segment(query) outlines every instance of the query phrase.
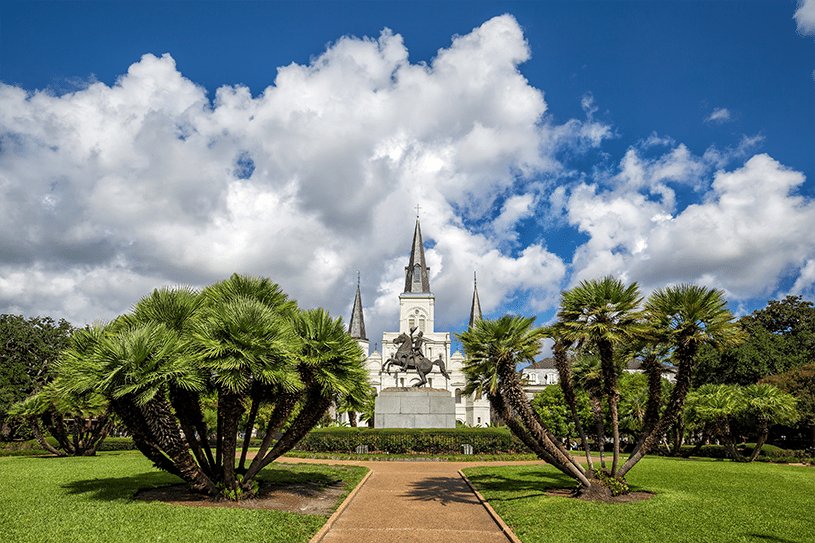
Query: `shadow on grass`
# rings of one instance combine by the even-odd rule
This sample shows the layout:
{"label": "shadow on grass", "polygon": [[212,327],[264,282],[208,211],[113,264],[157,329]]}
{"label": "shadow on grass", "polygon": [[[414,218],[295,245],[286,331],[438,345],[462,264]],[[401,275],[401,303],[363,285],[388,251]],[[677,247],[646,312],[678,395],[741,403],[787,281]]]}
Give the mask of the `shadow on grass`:
{"label": "shadow on grass", "polygon": [[751,533],[746,536],[752,539],[764,541],[775,543],[803,543],[803,541],[797,540],[792,540],[771,535]]}
{"label": "shadow on grass", "polygon": [[[164,472],[156,471],[123,477],[98,478],[72,481],[62,486],[70,494],[78,495],[83,494],[92,499],[103,501],[132,498],[139,490],[184,483],[182,479]],[[329,487],[342,481],[335,474],[321,473],[319,469],[293,470],[284,468],[263,469],[255,479],[259,482],[265,483],[275,486],[298,485],[310,485],[322,488]]]}
{"label": "shadow on grass", "polygon": [[181,479],[170,474],[159,472],[146,472],[141,474],[124,477],[96,478],[92,479],[71,481],[63,486],[69,494],[79,495],[83,494],[94,500],[107,501],[132,498],[139,489],[152,488],[174,484],[183,483]]}
{"label": "shadow on grass", "polygon": [[269,484],[276,485],[307,484],[323,487],[331,486],[342,481],[336,474],[336,466],[331,466],[332,470],[326,473],[326,467],[314,466],[308,466],[300,464],[279,464],[265,468],[259,472],[255,479]]}
{"label": "shadow on grass", "polygon": [[476,474],[468,474],[468,477],[482,493],[497,493],[501,495],[510,494],[511,498],[498,497],[492,499],[504,501],[516,500],[545,495],[547,490],[566,488],[574,488],[575,480],[559,472],[536,470],[520,473],[515,477],[490,473]]}
{"label": "shadow on grass", "polygon": [[431,502],[436,502],[443,506],[449,503],[456,503],[477,504],[479,503],[475,496],[463,480],[459,477],[432,477],[409,483],[406,490],[405,495],[411,500]]}

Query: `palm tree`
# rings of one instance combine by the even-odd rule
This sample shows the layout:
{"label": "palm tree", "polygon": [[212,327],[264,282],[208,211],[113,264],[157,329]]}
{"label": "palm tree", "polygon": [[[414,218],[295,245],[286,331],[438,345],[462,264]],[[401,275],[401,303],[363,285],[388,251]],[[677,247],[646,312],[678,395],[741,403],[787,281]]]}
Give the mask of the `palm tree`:
{"label": "palm tree", "polygon": [[743,417],[748,423],[752,423],[758,431],[757,443],[747,461],[753,462],[759,455],[762,447],[766,441],[771,427],[776,424],[791,425],[798,421],[799,416],[796,406],[797,401],[795,397],[782,391],[773,385],[764,383],[751,385],[744,388],[743,394],[746,405],[744,410]]}
{"label": "palm tree", "polygon": [[558,314],[559,322],[558,330],[562,338],[575,344],[578,349],[585,348],[596,349],[600,359],[604,394],[607,400],[610,414],[613,444],[613,457],[611,476],[617,477],[620,450],[619,419],[618,409],[620,394],[617,385],[618,373],[615,363],[615,346],[638,338],[644,331],[641,321],[642,317],[638,309],[642,299],[636,283],[626,286],[618,279],[608,276],[600,280],[582,281],[577,287],[562,293],[560,307]]}
{"label": "palm tree", "polygon": [[[13,407],[10,413],[24,416],[30,419],[32,432],[42,447],[57,455],[93,455],[104,440],[113,423],[110,404],[104,397],[94,390],[95,380],[88,378],[88,367],[77,367],[76,360],[81,360],[92,352],[104,332],[104,327],[100,322],[73,331],[67,347],[53,363],[54,380],[47,384],[41,391]],[[43,438],[40,420],[57,441],[61,450],[54,448]],[[74,421],[68,428],[66,418]]]}
{"label": "palm tree", "polygon": [[[294,362],[298,344],[289,321],[273,308],[256,299],[239,295],[233,298],[224,298],[215,304],[207,305],[195,321],[191,333],[190,346],[193,356],[202,369],[208,372],[213,387],[218,393],[218,421],[215,464],[222,470],[217,478],[223,483],[226,494],[237,491],[238,485],[235,472],[238,426],[246,408],[250,404],[250,419],[254,419],[261,403],[271,401],[273,392],[279,390],[294,392],[302,388]],[[251,480],[245,480],[247,489],[251,491]],[[241,467],[246,457],[244,448]],[[250,420],[250,428],[255,420]]]}
{"label": "palm tree", "polygon": [[723,291],[691,284],[683,284],[654,291],[646,303],[645,312],[649,327],[648,333],[655,341],[672,348],[672,362],[676,370],[676,382],[661,418],[643,433],[633,452],[620,470],[620,476],[624,476],[659,440],[674,420],[681,415],[683,404],[690,387],[694,366],[700,347],[706,344],[719,349],[738,344],[744,337],[744,333],[727,308],[727,304]]}
{"label": "palm tree", "polygon": [[741,415],[745,407],[745,401],[743,389],[735,385],[720,384],[722,385],[706,384],[691,392],[687,395],[686,408],[686,416],[691,422],[699,424],[708,424],[715,434],[722,440],[735,461],[743,461],[732,434],[732,428],[736,421]]}
{"label": "palm tree", "polygon": [[[196,317],[200,312],[205,300],[196,289],[186,286],[178,287],[163,287],[140,299],[133,307],[133,312],[120,318],[121,323],[143,324],[160,323],[177,335],[179,341],[187,339]],[[204,418],[201,402],[200,393],[212,391],[209,386],[202,390],[195,390],[168,383],[169,398],[185,437],[198,463],[209,476],[214,478],[217,471],[216,462],[210,447],[208,437],[209,433]],[[206,377],[202,375],[201,379],[206,382]]]}
{"label": "palm tree", "polygon": [[542,458],[587,487],[592,486],[583,468],[542,423],[527,399],[523,390],[522,383],[516,371],[518,365],[532,362],[541,349],[541,343],[546,333],[545,329],[532,328],[535,319],[508,315],[496,320],[483,319],[476,321],[470,329],[458,335],[468,359],[463,370],[467,378],[464,394],[485,393],[494,409],[515,434]]}
{"label": "palm tree", "polygon": [[341,318],[332,319],[324,309],[314,309],[300,312],[292,321],[293,330],[299,342],[299,351],[297,355],[297,372],[304,387],[300,410],[286,431],[271,450],[267,454],[262,446],[246,473],[244,480],[251,477],[282,454],[290,450],[319,422],[337,396],[342,396],[349,407],[361,412],[370,396],[370,387],[363,363],[363,353],[357,342],[347,333]]}
{"label": "palm tree", "polygon": [[181,431],[167,398],[169,385],[201,392],[206,385],[204,376],[192,359],[186,355],[184,344],[175,333],[162,324],[128,325],[117,331],[103,336],[90,358],[95,367],[96,389],[109,398],[114,410],[130,431],[137,446],[159,468],[182,477],[194,490],[211,493],[217,493],[215,484],[191,455],[188,444],[181,436]]}
{"label": "palm tree", "polygon": [[572,366],[572,373],[576,386],[582,389],[588,394],[590,407],[595,425],[595,431],[601,466],[605,469],[605,416],[603,410],[603,387],[601,363],[599,357],[588,353],[577,357],[576,361]]}

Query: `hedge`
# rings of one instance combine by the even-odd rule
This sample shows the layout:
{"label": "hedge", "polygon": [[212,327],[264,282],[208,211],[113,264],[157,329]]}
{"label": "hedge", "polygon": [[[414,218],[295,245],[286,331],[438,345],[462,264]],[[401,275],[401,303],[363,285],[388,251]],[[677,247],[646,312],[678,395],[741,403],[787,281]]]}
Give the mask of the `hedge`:
{"label": "hedge", "polygon": [[369,454],[375,452],[397,454],[423,454],[450,455],[461,454],[463,445],[471,445],[473,454],[525,454],[531,451],[507,430],[502,428],[413,429],[384,429],[332,427],[312,430],[297,446],[297,450],[314,452],[355,453],[358,446],[367,446]]}

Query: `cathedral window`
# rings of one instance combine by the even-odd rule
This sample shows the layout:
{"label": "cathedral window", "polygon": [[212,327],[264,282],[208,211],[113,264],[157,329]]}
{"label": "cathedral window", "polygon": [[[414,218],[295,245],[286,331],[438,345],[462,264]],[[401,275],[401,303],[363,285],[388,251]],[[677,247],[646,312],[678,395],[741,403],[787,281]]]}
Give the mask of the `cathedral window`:
{"label": "cathedral window", "polygon": [[455,403],[457,404],[461,404],[461,389],[457,388],[456,390],[455,388]]}
{"label": "cathedral window", "polygon": [[422,317],[420,317],[419,320],[419,330],[423,332],[425,332],[425,319]]}

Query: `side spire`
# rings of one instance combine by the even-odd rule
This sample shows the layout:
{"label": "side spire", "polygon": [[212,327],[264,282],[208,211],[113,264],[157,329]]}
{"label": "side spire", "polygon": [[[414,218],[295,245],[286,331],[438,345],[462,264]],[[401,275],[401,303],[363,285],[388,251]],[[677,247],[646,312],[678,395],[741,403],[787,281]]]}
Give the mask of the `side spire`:
{"label": "side spire", "polygon": [[361,298],[360,283],[360,277],[358,271],[358,283],[351,316],[349,323],[349,335],[353,338],[367,341],[364,322]]}
{"label": "side spire", "polygon": [[430,293],[429,274],[425,259],[420,224],[417,216],[409,263],[406,269],[406,279],[404,293]]}
{"label": "side spire", "polygon": [[480,302],[477,289],[477,283],[476,272],[474,272],[474,290],[469,322],[469,328],[472,329],[476,321],[482,319],[482,314],[481,309]]}

